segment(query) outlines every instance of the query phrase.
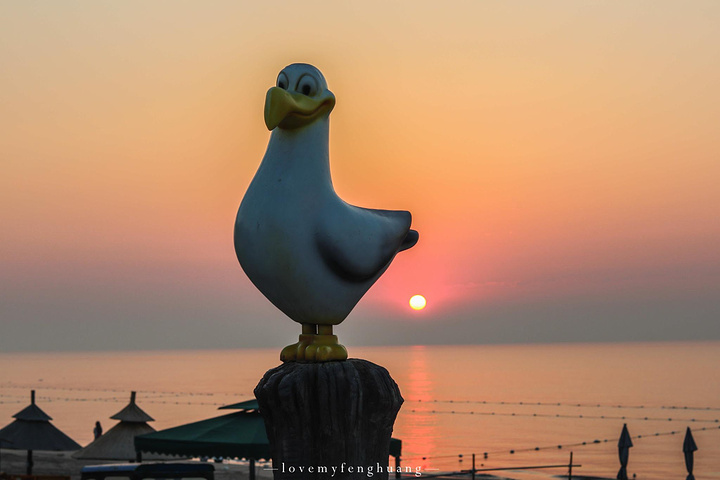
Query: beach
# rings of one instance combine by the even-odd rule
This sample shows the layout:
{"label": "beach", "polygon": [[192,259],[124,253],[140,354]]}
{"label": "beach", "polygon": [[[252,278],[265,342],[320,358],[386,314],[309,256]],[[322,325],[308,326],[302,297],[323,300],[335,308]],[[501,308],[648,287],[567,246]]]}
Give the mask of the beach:
{"label": "beach", "polygon": [[[34,452],[35,465],[33,473],[37,475],[58,475],[69,476],[73,480],[80,480],[80,470],[87,465],[99,465],[109,463],[102,461],[83,461],[72,458],[69,453],[59,452]],[[226,463],[213,463],[215,470],[215,480],[242,480],[249,479],[248,464]],[[9,450],[2,450],[2,456],[0,472],[24,472],[26,457],[26,453]],[[272,471],[264,465],[256,468],[256,479],[273,479]],[[477,474],[475,478],[491,480],[511,480],[504,477],[486,474]],[[403,474],[403,478],[413,478],[414,474]],[[578,480],[582,480],[583,477],[574,477]],[[392,474],[389,478],[395,478]]]}
{"label": "beach", "polygon": [[[33,456],[34,460],[33,475],[60,475],[69,476],[74,480],[79,480],[82,467],[89,465],[97,465],[120,462],[93,460],[79,460],[72,458],[70,453],[64,452],[34,452]],[[3,449],[2,454],[0,471],[17,474],[25,472],[26,460],[26,453],[17,451]],[[215,479],[220,480],[249,479],[248,466],[244,464],[215,463]],[[257,467],[256,478],[272,478],[272,472]]]}

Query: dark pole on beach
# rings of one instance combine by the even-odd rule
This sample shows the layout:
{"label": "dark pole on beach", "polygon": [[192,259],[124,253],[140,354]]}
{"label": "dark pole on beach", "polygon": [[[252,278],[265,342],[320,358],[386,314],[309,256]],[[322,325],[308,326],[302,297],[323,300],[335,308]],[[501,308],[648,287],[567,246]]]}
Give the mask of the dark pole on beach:
{"label": "dark pole on beach", "polygon": [[475,480],[476,468],[476,464],[475,459],[476,461],[475,454],[474,452],[472,455],[472,480]]}
{"label": "dark pole on beach", "polygon": [[629,457],[629,450],[633,445],[626,424],[624,424],[619,441],[618,442],[619,456],[621,467],[616,478],[619,480],[628,480],[627,472],[627,468]]}
{"label": "dark pole on beach", "polygon": [[334,480],[349,480],[368,477],[370,471],[377,480],[389,479],[388,465],[391,433],[396,416],[403,401],[398,387],[385,368],[359,358],[321,363],[287,362],[267,372],[254,391],[264,420],[271,449],[275,480],[325,480],[332,474]]}
{"label": "dark pole on beach", "polygon": [[255,469],[256,471],[255,463],[255,459],[250,457],[249,462],[249,480],[255,480]]}
{"label": "dark pole on beach", "polygon": [[[26,469],[27,475],[32,475],[33,463],[33,452],[32,450],[28,450],[27,455],[27,462]],[[35,405],[36,397],[35,390],[31,390],[31,405]]]}
{"label": "dark pole on beach", "polygon": [[[1,452],[2,447],[3,449],[3,445],[5,442],[1,436],[0,439],[0,472],[4,471],[2,470],[1,457],[2,457]],[[7,442],[7,443],[11,443],[12,442]]]}
{"label": "dark pole on beach", "polygon": [[27,454],[27,463],[26,474],[28,475],[32,475],[33,463],[33,451],[28,449]]}
{"label": "dark pole on beach", "polygon": [[570,458],[568,468],[568,480],[572,480],[572,475],[573,457],[573,453],[571,450],[570,454]]}

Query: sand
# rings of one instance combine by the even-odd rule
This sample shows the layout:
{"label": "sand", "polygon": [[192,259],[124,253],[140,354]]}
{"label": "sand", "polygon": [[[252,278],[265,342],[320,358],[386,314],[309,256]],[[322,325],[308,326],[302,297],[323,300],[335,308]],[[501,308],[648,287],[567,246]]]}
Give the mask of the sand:
{"label": "sand", "polygon": [[[47,452],[35,451],[33,455],[34,463],[33,474],[42,475],[62,475],[69,476],[74,480],[80,480],[80,471],[83,466],[116,463],[120,462],[93,460],[79,460],[71,457],[72,452]],[[12,474],[24,474],[26,470],[26,451],[22,451],[2,449],[0,459],[0,472]],[[248,465],[221,463],[212,463],[215,467],[215,480],[244,480],[249,479]],[[263,480],[269,480],[273,478],[272,471],[266,470],[264,465],[257,465],[256,470],[256,478]],[[512,480],[505,477],[477,474],[476,479],[493,480]],[[470,478],[470,474],[466,476],[440,477],[432,476],[436,480],[447,478],[457,479]],[[413,475],[403,475],[403,479],[417,478]],[[420,478],[427,476],[423,474]],[[391,475],[391,479],[395,477]]]}
{"label": "sand", "polygon": [[[74,480],[80,480],[80,471],[83,466],[113,463],[123,463],[119,462],[94,460],[83,460],[73,459],[70,452],[48,452],[34,451],[33,455],[34,463],[33,474],[42,475],[64,475],[69,476]],[[0,472],[15,474],[25,474],[27,453],[22,451],[2,449],[0,459]],[[215,469],[215,479],[220,480],[240,480],[249,479],[248,465],[214,463]],[[263,466],[258,466],[256,470],[256,478],[265,480],[272,479],[272,471],[262,471]]]}

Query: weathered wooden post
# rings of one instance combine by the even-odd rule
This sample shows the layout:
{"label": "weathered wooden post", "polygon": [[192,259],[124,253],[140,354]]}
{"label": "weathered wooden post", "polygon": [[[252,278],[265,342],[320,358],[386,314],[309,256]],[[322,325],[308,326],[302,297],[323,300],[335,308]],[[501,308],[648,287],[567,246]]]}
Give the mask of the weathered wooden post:
{"label": "weathered wooden post", "polygon": [[389,444],[394,422],[403,400],[396,384],[384,368],[364,360],[351,359],[344,361],[317,363],[288,362],[267,372],[254,391],[265,421],[272,452],[276,480],[290,479],[303,480],[332,478],[341,480],[361,477],[369,474],[381,479],[388,479]]}
{"label": "weathered wooden post", "polygon": [[272,132],[265,156],[244,196],[237,215],[234,234],[235,250],[240,264],[253,283],[276,307],[303,327],[298,342],[283,348],[280,357],[284,364],[267,372],[255,390],[272,449],[276,479],[355,478],[373,476],[388,479],[389,443],[394,421],[403,400],[398,387],[384,368],[366,361],[348,358],[347,352],[333,333],[333,327],[343,322],[355,305],[389,266],[396,254],[415,245],[419,234],[410,228],[412,215],[405,211],[374,210],[352,206],[340,199],[333,188],[329,165],[329,116],[335,105],[335,98],[321,72],[309,64],[291,64],[281,71],[274,86],[267,91],[264,115],[266,126]]}

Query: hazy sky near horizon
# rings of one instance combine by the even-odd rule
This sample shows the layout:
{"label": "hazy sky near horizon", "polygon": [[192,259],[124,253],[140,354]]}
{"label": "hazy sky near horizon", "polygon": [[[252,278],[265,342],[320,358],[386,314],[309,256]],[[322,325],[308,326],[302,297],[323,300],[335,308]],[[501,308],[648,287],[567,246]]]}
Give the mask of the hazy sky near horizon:
{"label": "hazy sky near horizon", "polygon": [[[238,205],[261,160],[269,137],[262,115],[265,93],[283,66],[295,62],[313,63],[323,72],[338,102],[331,116],[330,153],[335,189],[348,202],[367,207],[411,210],[421,241],[400,256],[336,331],[345,345],[720,339],[720,28],[720,1],[381,2],[241,2],[227,1],[81,2],[0,2],[0,347],[2,351],[104,349],[280,347],[296,340],[300,327],[274,308],[249,282],[235,258],[231,234]],[[407,300],[415,293],[426,295],[428,307],[419,313],[409,310]]]}

